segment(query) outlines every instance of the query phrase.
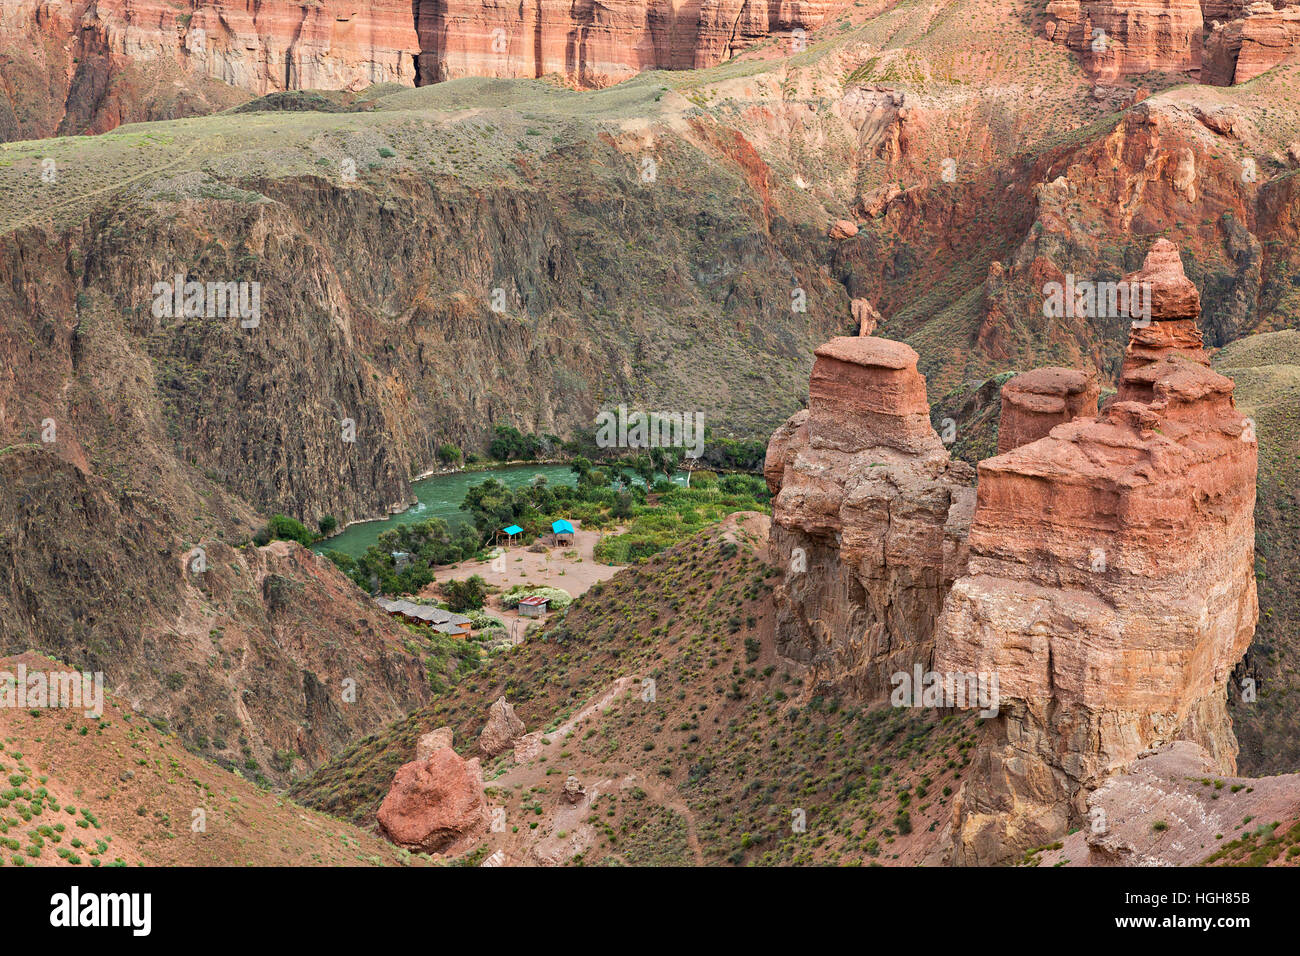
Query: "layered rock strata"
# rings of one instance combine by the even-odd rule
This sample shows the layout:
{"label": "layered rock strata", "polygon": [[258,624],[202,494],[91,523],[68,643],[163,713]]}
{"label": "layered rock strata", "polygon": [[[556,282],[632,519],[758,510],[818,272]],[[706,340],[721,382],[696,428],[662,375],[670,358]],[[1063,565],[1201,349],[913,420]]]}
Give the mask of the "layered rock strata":
{"label": "layered rock strata", "polygon": [[561,4],[545,2],[534,5],[499,6],[443,0],[417,0],[421,83],[467,76],[530,77],[558,74],[581,86],[601,88],[647,69],[699,69],[714,66],[768,36],[815,30],[835,4],[826,0],[789,4],[766,0],[719,0],[683,7],[658,0],[639,0],[602,4]]}
{"label": "layered rock strata", "polygon": [[1201,79],[1203,83],[1225,86],[1243,83],[1262,74],[1300,50],[1300,5],[1280,6],[1276,9],[1269,2],[1255,2],[1247,5],[1238,18],[1215,26],[1206,38],[1205,61]]}
{"label": "layered rock strata", "polygon": [[1151,316],[1134,322],[1116,400],[1097,415],[1097,382],[1090,373],[1044,368],[1011,379],[1003,396],[1002,453],[979,464],[977,493],[971,494],[968,466],[953,462],[930,427],[925,389],[913,351],[904,344],[868,337],[838,338],[817,349],[808,407],[779,428],[770,443],[764,472],[774,496],[771,546],[788,571],[776,594],[778,651],[810,665],[809,693],[846,693],[868,703],[889,694],[893,675],[917,666],[947,678],[944,685],[980,688],[978,703],[951,699],[940,706],[978,705],[986,718],[965,784],[954,802],[949,859],[965,865],[1003,862],[1086,823],[1089,793],[1152,747],[1188,740],[1220,774],[1234,770],[1237,748],[1226,706],[1226,682],[1253,637],[1257,616],[1253,518],[1257,454],[1253,427],[1234,407],[1232,381],[1208,369],[1198,329],[1199,297],[1171,243],[1158,242],[1131,281],[1145,286]]}
{"label": "layered rock strata", "polygon": [[1001,387],[1001,412],[998,435],[998,454],[1003,453],[1046,436],[1054,427],[1081,417],[1096,417],[1099,390],[1095,374],[1080,370],[1051,367],[1032,370],[1015,376]]}
{"label": "layered rock strata", "polygon": [[1253,518],[1257,453],[1254,430],[1233,405],[1233,382],[1201,364],[1194,291],[1164,245],[1156,245],[1139,275],[1153,283],[1153,321],[1135,324],[1117,399],[1098,416],[1057,426],[1045,437],[980,463],[977,504],[970,531],[968,573],[954,583],[938,625],[936,671],[996,675],[1001,712],[983,725],[971,775],[954,805],[953,861],[978,864],[1002,861],[1030,847],[1051,842],[1086,820],[1088,792],[1150,747],[1181,739],[1201,746],[1220,773],[1234,770],[1237,747],[1226,708],[1226,683],[1250,642],[1257,618]]}
{"label": "layered rock strata", "polygon": [[971,467],[951,458],[930,424],[924,379],[916,369],[917,354],[905,344],[868,336],[837,338],[816,350],[808,410],[797,413],[775,433],[769,447],[764,473],[775,496],[771,540],[774,557],[788,570],[777,592],[777,642],[781,653],[810,665],[814,676],[807,684],[815,693],[830,690],[868,700],[887,694],[891,674],[931,664],[934,625],[948,587],[964,565],[963,544],[974,501]]}
{"label": "layered rock strata", "polygon": [[1141,269],[1125,277],[1124,283],[1148,290],[1151,306],[1151,319],[1133,323],[1121,370],[1116,400],[1150,402],[1155,397],[1152,366],[1173,355],[1208,369],[1210,362],[1203,346],[1203,335],[1199,327],[1200,303],[1199,293],[1194,284],[1186,277],[1178,251],[1171,242],[1162,238],[1154,244]]}
{"label": "layered rock strata", "polygon": [[1140,74],[1154,70],[1174,72],[1193,72],[1201,69],[1202,51],[1203,14],[1199,0],[1053,0],[1047,4],[1048,21],[1045,27],[1047,38],[1076,52],[1087,70],[1101,78],[1113,80],[1121,76]]}

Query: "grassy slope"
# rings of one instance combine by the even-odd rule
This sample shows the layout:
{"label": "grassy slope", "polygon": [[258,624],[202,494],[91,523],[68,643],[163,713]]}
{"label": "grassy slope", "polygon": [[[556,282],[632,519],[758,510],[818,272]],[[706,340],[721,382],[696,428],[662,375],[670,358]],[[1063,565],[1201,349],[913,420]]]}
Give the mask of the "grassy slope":
{"label": "grassy slope", "polygon": [[[492,800],[513,821],[546,822],[560,784],[570,772],[586,782],[601,779],[632,781],[601,796],[599,838],[579,859],[589,864],[753,863],[918,862],[944,825],[972,737],[967,718],[920,716],[887,707],[853,708],[831,700],[807,699],[797,667],[776,657],[772,648],[769,593],[777,574],[765,561],[765,519],[736,517],[620,574],[578,599],[564,618],[553,618],[542,640],[531,640],[495,660],[434,703],[358,744],[291,790],[295,800],[368,826],[398,766],[412,758],[416,738],[441,725],[453,726],[459,751],[472,754],[489,704],[503,694],[513,703],[528,729],[552,732],[621,676],[655,680],[656,701],[628,694],[530,765],[537,776],[520,778],[508,756],[484,765]],[[477,852],[480,857],[495,847],[514,853],[526,836],[492,834]],[[805,812],[806,833],[792,830],[793,811]]]}
{"label": "grassy slope", "polygon": [[[0,863],[5,866],[30,865],[96,866],[103,865],[344,865],[408,863],[411,859],[387,842],[340,821],[303,808],[187,752],[178,738],[163,732],[129,707],[107,695],[102,719],[86,718],[83,711],[0,708],[0,761],[7,789],[0,793],[0,835],[5,841]],[[32,653],[0,660],[0,669],[12,674],[20,660],[31,670],[66,669]],[[194,832],[196,809],[206,811],[206,830]]]}

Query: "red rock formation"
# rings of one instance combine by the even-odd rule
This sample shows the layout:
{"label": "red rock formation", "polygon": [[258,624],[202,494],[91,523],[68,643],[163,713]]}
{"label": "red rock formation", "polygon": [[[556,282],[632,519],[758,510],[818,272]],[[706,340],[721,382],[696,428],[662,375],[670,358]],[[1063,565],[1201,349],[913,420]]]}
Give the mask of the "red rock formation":
{"label": "red rock formation", "polygon": [[869,300],[864,298],[853,298],[850,303],[851,316],[858,327],[858,334],[862,336],[871,336],[882,320],[882,317]]}
{"label": "red rock formation", "polygon": [[204,0],[187,10],[156,0],[97,0],[82,21],[82,32],[95,35],[109,55],[133,62],[177,61],[189,69],[258,94],[287,89],[361,89],[375,83],[392,82],[414,85],[418,43],[410,3],[393,0],[370,0],[362,4],[333,0],[312,4],[262,3],[251,0]]}
{"label": "red rock formation", "polygon": [[949,584],[964,565],[962,541],[974,502],[971,467],[950,458],[929,422],[924,380],[916,370],[917,354],[905,344],[872,337],[842,337],[819,348],[811,379],[809,409],[796,414],[772,436],[764,471],[774,495],[771,547],[788,571],[777,591],[777,642],[782,653],[811,665],[810,692],[828,688],[873,700],[887,692],[890,674],[930,664],[934,623]]}
{"label": "red rock formation", "polygon": [[837,220],[831,226],[828,231],[829,238],[836,241],[841,241],[856,236],[859,230],[857,224],[851,220]]}
{"label": "red rock formation", "polygon": [[1045,436],[1056,426],[1081,417],[1096,417],[1099,388],[1094,373],[1071,369],[1048,367],[1022,373],[1007,381],[1001,388],[1001,410],[998,435],[998,455]]}
{"label": "red rock formation", "polygon": [[429,757],[402,765],[397,771],[389,792],[384,798],[377,815],[380,832],[393,843],[414,852],[439,853],[459,848],[481,831],[487,821],[479,759],[462,760],[450,746],[434,751]]}
{"label": "red rock formation", "polygon": [[1047,4],[1048,22],[1046,28],[1048,39],[1066,46],[1078,54],[1085,68],[1102,79],[1113,80],[1121,76],[1140,74],[1154,70],[1180,72],[1198,71],[1201,65],[1203,18],[1199,0],[1053,0]]}
{"label": "red rock formation", "polygon": [[487,721],[478,739],[478,750],[486,758],[494,757],[514,747],[515,743],[525,734],[526,728],[504,696],[501,696],[490,707]]}
{"label": "red rock formation", "polygon": [[652,68],[690,69],[714,66],[765,38],[815,30],[838,3],[822,0],[788,4],[770,0],[722,0],[686,8],[661,0],[622,0],[606,3],[498,5],[440,0],[321,0],[312,4],[254,0],[197,0],[177,5],[158,0],[0,0],[0,38],[7,56],[0,60],[0,138],[52,134],[62,121],[76,132],[109,130],[119,123],[214,111],[238,102],[235,89],[258,95],[293,89],[359,90],[381,82],[412,86],[465,76],[532,78],[555,73],[578,87],[603,87]]}
{"label": "red rock formation", "polygon": [[[986,724],[973,771],[954,807],[954,859],[958,862],[994,863],[1025,847],[1050,842],[1084,819],[1088,791],[1151,746],[1183,738],[1198,743],[1223,773],[1235,767],[1236,744],[1226,710],[1226,681],[1252,638],[1257,615],[1253,516],[1257,454],[1253,431],[1232,403],[1233,382],[1203,366],[1172,334],[1163,354],[1151,334],[1195,324],[1194,318],[1172,318],[1134,329],[1121,397],[1098,417],[1058,426],[1046,437],[980,463],[977,506],[969,537],[969,570],[952,585],[936,636],[936,670],[997,674],[1002,713]],[[1164,248],[1156,248],[1142,270],[1165,290],[1157,300],[1167,316],[1185,316],[1192,298]]]}
{"label": "red rock formation", "polygon": [[823,0],[788,5],[771,0],[721,0],[683,7],[657,0],[627,0],[615,3],[543,3],[526,6],[499,6],[443,0],[417,0],[421,83],[468,76],[529,77],[558,74],[583,87],[603,87],[627,78],[645,69],[696,69],[714,66],[770,35],[788,35],[796,29],[811,31],[820,26],[833,3]]}
{"label": "red rock formation", "polygon": [[1178,251],[1169,240],[1160,239],[1153,245],[1140,270],[1125,277],[1124,283],[1136,283],[1150,292],[1151,319],[1149,323],[1135,322],[1131,331],[1118,385],[1117,401],[1151,402],[1154,396],[1151,366],[1171,353],[1208,368],[1210,361],[1203,348],[1203,336],[1199,328],[1200,300],[1197,288],[1185,275]]}
{"label": "red rock formation", "polygon": [[1206,40],[1205,64],[1201,79],[1203,83],[1225,86],[1243,83],[1267,71],[1300,50],[1300,6],[1293,5],[1275,9],[1269,2],[1254,2],[1245,7],[1242,15],[1212,30]]}

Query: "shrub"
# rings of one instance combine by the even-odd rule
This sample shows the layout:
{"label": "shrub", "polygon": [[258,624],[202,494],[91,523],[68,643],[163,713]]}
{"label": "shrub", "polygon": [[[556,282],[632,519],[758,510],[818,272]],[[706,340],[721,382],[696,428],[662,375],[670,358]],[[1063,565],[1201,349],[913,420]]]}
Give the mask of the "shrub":
{"label": "shrub", "polygon": [[462,581],[451,580],[442,583],[441,588],[450,610],[458,612],[482,609],[487,592],[486,582],[480,575],[474,575]]}

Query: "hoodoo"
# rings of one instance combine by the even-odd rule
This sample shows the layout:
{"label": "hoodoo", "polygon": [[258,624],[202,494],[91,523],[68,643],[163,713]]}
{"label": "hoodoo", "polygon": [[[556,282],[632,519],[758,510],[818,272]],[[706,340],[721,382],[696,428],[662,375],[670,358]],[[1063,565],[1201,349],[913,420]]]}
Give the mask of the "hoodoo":
{"label": "hoodoo", "polygon": [[1097,417],[1055,426],[1048,436],[980,463],[977,504],[969,538],[969,570],[951,589],[936,635],[936,670],[995,672],[1000,680],[1001,713],[985,724],[970,776],[954,806],[953,861],[977,864],[999,862],[1027,848],[1050,842],[1086,820],[1086,795],[1109,775],[1152,747],[1179,739],[1198,744],[1221,773],[1234,771],[1237,747],[1226,708],[1226,683],[1253,636],[1257,616],[1253,517],[1257,453],[1253,428],[1232,404],[1233,382],[1201,365],[1196,298],[1170,243],[1157,243],[1142,272],[1157,284],[1155,322],[1133,330],[1118,400]]}
{"label": "hoodoo", "polygon": [[969,774],[953,805],[950,859],[961,864],[996,864],[1086,823],[1090,791],[1151,748],[1175,741],[1190,741],[1220,773],[1234,771],[1237,746],[1225,704],[1228,676],[1251,642],[1257,618],[1253,517],[1257,455],[1253,426],[1233,405],[1233,381],[1209,369],[1197,324],[1200,299],[1172,244],[1161,240],[1129,281],[1150,283],[1152,321],[1134,322],[1116,399],[1098,415],[1096,376],[1068,369],[1036,369],[1005,383],[998,456],[979,462],[977,494],[967,465],[951,459],[929,423],[925,384],[908,345],[871,337],[838,338],[817,349],[808,406],[779,429],[769,445],[765,472],[774,497],[771,544],[788,571],[776,593],[778,650],[813,667],[810,692],[842,692],[865,702],[888,693],[890,675],[919,665],[940,674],[996,674],[999,712],[983,722]]}
{"label": "hoodoo", "polygon": [[1003,385],[1001,391],[1002,408],[998,434],[998,450],[1001,454],[1045,436],[1056,426],[1081,417],[1096,417],[1099,391],[1095,374],[1079,370],[1053,367],[1036,369],[1015,376]]}
{"label": "hoodoo", "polygon": [[963,543],[974,501],[971,466],[952,460],[929,422],[925,382],[916,367],[917,354],[903,343],[872,337],[841,337],[816,350],[808,410],[796,414],[776,432],[769,446],[764,473],[774,494],[772,536],[773,553],[788,571],[777,591],[779,650],[814,667],[813,688],[831,688],[865,700],[887,694],[889,675],[932,662],[934,624],[948,587],[964,565]]}

